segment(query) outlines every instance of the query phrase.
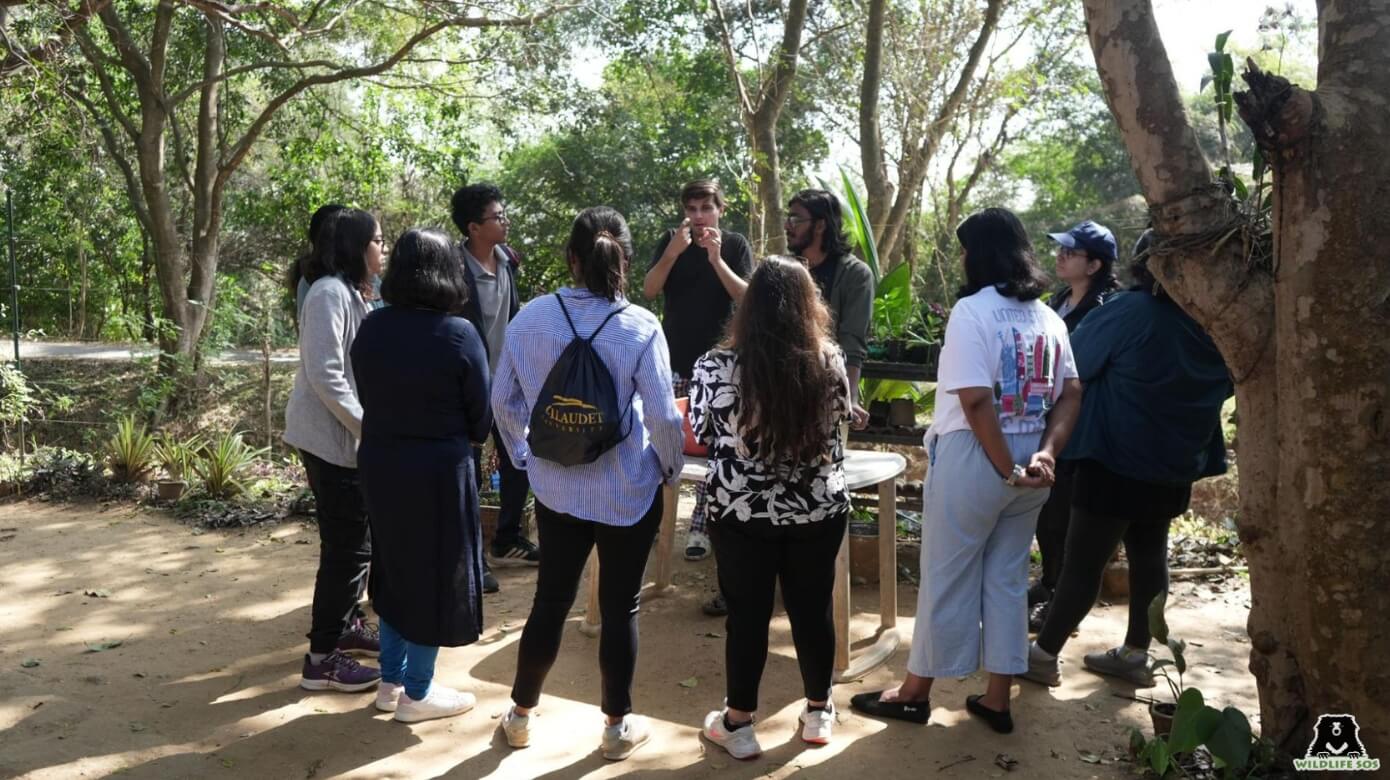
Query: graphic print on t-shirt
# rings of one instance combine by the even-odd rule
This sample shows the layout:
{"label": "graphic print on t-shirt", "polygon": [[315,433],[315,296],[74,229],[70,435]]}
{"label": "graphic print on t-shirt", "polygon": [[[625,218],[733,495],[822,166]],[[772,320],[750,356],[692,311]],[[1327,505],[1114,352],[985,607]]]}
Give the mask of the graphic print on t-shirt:
{"label": "graphic print on t-shirt", "polygon": [[1001,419],[1011,417],[1017,420],[1040,420],[1051,409],[1054,399],[1057,368],[1061,361],[1062,346],[1056,338],[1042,334],[1027,334],[1014,327],[995,332],[999,340],[1000,380],[994,385],[995,408]]}

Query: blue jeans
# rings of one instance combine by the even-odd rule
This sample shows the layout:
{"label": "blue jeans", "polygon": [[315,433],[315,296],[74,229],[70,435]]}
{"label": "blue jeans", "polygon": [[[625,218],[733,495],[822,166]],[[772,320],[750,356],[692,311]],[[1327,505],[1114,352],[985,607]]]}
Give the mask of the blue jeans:
{"label": "blue jeans", "polygon": [[419,701],[427,695],[433,677],[439,647],[422,645],[408,641],[382,619],[379,623],[380,647],[379,661],[383,683],[404,684],[406,693],[411,699]]}

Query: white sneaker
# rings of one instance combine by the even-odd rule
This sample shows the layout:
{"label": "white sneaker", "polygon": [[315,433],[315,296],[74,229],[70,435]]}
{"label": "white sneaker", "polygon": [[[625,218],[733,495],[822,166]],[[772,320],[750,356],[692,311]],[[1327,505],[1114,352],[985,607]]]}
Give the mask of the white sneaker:
{"label": "white sneaker", "polygon": [[629,714],[617,725],[605,726],[602,739],[602,753],[604,758],[610,760],[624,760],[648,741],[651,736],[651,729],[647,720],[640,716]]}
{"label": "white sneaker", "polygon": [[509,708],[502,718],[501,727],[508,744],[511,748],[524,748],[529,746],[529,724],[530,716],[516,714],[514,706]]}
{"label": "white sneaker", "polygon": [[394,719],[399,722],[413,723],[427,720],[454,716],[471,710],[477,701],[472,693],[461,692],[444,686],[432,684],[424,698],[418,701],[413,699],[405,691],[400,693]]}
{"label": "white sneaker", "polygon": [[375,709],[384,712],[396,712],[398,705],[398,700],[404,689],[403,684],[383,682],[378,686],[375,702]]}
{"label": "white sneaker", "polygon": [[708,535],[702,532],[692,531],[687,534],[687,538],[684,556],[687,561],[699,561],[708,557],[711,545]]}
{"label": "white sneaker", "polygon": [[799,719],[803,726],[801,734],[802,740],[807,743],[820,745],[829,744],[835,719],[836,711],[832,701],[827,700],[825,710],[810,710],[809,703],[805,705]]}
{"label": "white sneaker", "polygon": [[745,760],[756,758],[763,752],[756,738],[752,724],[730,731],[726,729],[724,722],[724,710],[710,712],[705,718],[703,732],[707,739],[723,748],[736,759]]}

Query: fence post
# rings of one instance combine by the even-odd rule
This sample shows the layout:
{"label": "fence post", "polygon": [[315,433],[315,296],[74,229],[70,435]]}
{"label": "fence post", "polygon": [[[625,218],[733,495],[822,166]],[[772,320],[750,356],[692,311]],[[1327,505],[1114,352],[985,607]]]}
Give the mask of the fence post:
{"label": "fence post", "polygon": [[[15,246],[14,214],[12,191],[7,187],[6,196],[7,230],[11,280],[12,304],[12,330],[15,367],[17,371],[21,370],[19,336],[20,319],[19,302],[19,289],[17,277],[17,264]],[[25,459],[25,437],[24,422],[22,417],[19,422],[19,454],[21,466]]]}

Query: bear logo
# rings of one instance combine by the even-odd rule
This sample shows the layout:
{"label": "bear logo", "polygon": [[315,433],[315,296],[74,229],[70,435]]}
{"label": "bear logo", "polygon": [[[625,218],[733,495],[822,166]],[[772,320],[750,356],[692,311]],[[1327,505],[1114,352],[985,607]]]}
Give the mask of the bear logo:
{"label": "bear logo", "polygon": [[1343,758],[1352,759],[1365,757],[1366,750],[1359,737],[1359,726],[1354,716],[1347,714],[1325,714],[1319,716],[1314,728],[1314,735],[1307,752],[1307,758]]}

